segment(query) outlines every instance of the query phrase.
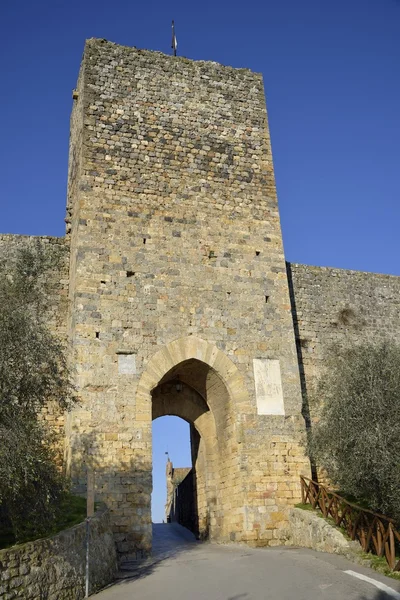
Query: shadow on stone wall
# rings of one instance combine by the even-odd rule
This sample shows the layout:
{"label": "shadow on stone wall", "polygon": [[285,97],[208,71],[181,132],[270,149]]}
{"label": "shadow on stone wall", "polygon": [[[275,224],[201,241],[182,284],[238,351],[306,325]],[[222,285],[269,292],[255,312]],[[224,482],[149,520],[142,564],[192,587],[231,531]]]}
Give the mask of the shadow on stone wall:
{"label": "shadow on stone wall", "polygon": [[[311,433],[312,422],[308,398],[304,367],[303,353],[299,328],[295,296],[291,266],[290,262],[286,262],[287,275],[288,279],[289,292],[293,322],[295,336],[296,348],[299,370],[302,398],[302,413],[305,423],[307,434]],[[318,476],[317,467],[315,462],[310,456],[310,462],[312,478],[314,481],[318,481]]]}
{"label": "shadow on stone wall", "polygon": [[113,448],[114,441],[110,440],[104,440],[104,436],[114,434],[99,434],[95,432],[73,436],[71,440],[72,454],[71,479],[72,493],[86,497],[87,493],[87,466],[94,472],[95,500],[104,502],[110,510],[111,524],[117,551],[119,564],[128,561],[145,559],[150,556],[152,539],[151,524],[152,463],[146,464],[145,459],[141,460],[142,451],[133,449],[129,463],[126,459],[126,450],[130,447],[132,442],[128,440],[122,442],[119,438],[126,434],[119,434],[116,442],[119,446],[124,443],[124,461],[118,462],[118,449]]}
{"label": "shadow on stone wall", "polygon": [[190,530],[197,538],[199,534],[197,511],[197,503],[195,489],[195,475],[193,469],[191,469],[184,479],[175,486],[173,500],[169,516],[170,522],[176,522]]}

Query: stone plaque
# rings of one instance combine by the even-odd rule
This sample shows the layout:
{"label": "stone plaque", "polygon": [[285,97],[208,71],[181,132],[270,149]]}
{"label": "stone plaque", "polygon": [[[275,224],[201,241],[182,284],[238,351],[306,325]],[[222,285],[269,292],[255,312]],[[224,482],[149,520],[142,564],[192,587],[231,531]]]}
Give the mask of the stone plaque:
{"label": "stone plaque", "polygon": [[285,415],[282,386],[279,360],[271,359],[253,359],[253,366],[256,392],[257,414],[262,415]]}
{"label": "stone plaque", "polygon": [[122,375],[127,375],[136,374],[136,365],[135,354],[118,354],[118,373]]}

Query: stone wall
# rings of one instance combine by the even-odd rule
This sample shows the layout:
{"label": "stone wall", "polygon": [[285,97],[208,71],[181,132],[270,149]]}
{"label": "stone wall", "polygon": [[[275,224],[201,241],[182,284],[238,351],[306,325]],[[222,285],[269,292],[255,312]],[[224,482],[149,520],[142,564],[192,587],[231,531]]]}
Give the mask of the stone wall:
{"label": "stone wall", "polygon": [[[181,468],[174,468],[172,463],[168,457],[166,468],[166,476],[167,498],[165,508],[165,514],[167,522],[174,520],[172,515],[176,512],[175,510],[174,501],[176,489],[180,484],[184,480],[191,470],[191,467]],[[191,494],[192,498],[191,504],[193,504],[193,498],[194,490],[192,486]]]}
{"label": "stone wall", "polygon": [[304,392],[308,389],[321,371],[326,354],[334,343],[349,345],[367,341],[400,340],[400,277],[332,268],[319,267],[288,263],[287,267],[292,304],[294,325]]}
{"label": "stone wall", "polygon": [[343,555],[353,558],[356,554],[360,553],[361,547],[357,542],[352,542],[345,537],[342,532],[328,522],[318,514],[312,511],[295,508],[288,509],[289,523],[289,527],[286,545],[308,548],[323,552],[334,553]]}
{"label": "stone wall", "polygon": [[[5,600],[24,599],[22,600],[78,600],[85,597],[85,568],[86,554],[85,537],[86,523],[84,522],[53,536],[5,549],[0,551],[0,599]],[[116,551],[110,524],[110,515],[107,509],[103,508],[96,512],[90,523],[90,592],[93,593],[113,580],[117,570]]]}
{"label": "stone wall", "polygon": [[174,483],[174,487],[172,503],[169,518],[170,522],[176,522],[190,530],[194,535],[198,536],[199,532],[197,514],[197,509],[195,495],[195,474],[193,469],[181,469],[187,473]]}
{"label": "stone wall", "polygon": [[[200,490],[204,522],[215,539],[279,544],[282,504],[293,504],[300,499],[299,473],[307,473],[307,463],[300,445],[303,428],[300,384],[282,242],[262,78],[251,71],[119,46],[104,40],[87,41],[72,112],[68,216],[71,228],[70,316],[69,326],[81,405],[69,419],[69,462],[74,483],[78,488],[84,484],[82,464],[85,454],[92,457],[98,476],[98,492],[112,510],[116,537],[120,553],[151,550],[151,436],[152,402],[157,387],[178,378],[197,392],[207,406],[195,424],[201,439],[199,453],[204,459],[204,489]],[[266,375],[256,387],[253,359]],[[268,410],[269,395],[278,398],[278,409]],[[266,381],[269,365],[274,367],[275,380]]]}

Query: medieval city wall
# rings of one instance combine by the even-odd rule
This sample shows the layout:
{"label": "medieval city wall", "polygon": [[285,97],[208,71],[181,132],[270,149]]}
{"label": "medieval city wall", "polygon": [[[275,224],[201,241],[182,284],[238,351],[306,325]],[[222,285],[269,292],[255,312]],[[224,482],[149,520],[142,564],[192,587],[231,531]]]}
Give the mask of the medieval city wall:
{"label": "medieval city wall", "polygon": [[321,371],[327,353],[334,344],[349,346],[364,342],[381,342],[387,340],[399,341],[400,335],[400,277],[387,275],[332,268],[310,266],[293,263],[287,263],[288,277],[293,309],[293,318],[304,390],[311,387]]}

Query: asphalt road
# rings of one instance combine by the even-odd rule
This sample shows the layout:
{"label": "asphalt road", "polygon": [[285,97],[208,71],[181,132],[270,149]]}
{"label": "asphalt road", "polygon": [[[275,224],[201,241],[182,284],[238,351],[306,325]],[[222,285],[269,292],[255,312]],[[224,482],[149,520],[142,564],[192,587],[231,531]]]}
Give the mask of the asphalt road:
{"label": "asphalt road", "polygon": [[380,575],[370,569],[358,566],[339,556],[320,553],[303,549],[279,548],[253,549],[236,545],[225,546],[195,542],[187,531],[177,525],[155,525],[154,558],[135,571],[124,571],[116,584],[91,597],[102,600],[255,600],[400,600],[400,582]]}

